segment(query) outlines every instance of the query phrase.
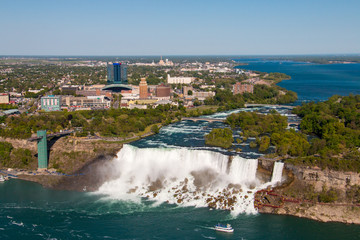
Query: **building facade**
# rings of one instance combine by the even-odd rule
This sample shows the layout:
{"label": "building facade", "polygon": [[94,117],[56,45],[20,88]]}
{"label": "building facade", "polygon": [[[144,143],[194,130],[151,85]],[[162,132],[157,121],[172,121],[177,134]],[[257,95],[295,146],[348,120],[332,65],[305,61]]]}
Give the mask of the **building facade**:
{"label": "building facade", "polygon": [[60,88],[63,93],[63,95],[71,95],[76,93],[76,90],[77,92],[80,88],[79,86],[75,85],[65,85]]}
{"label": "building facade", "polygon": [[41,98],[41,110],[50,111],[60,111],[61,109],[61,105],[60,107],[61,102],[61,98],[60,96],[48,95],[50,96],[45,96]]}
{"label": "building facade", "polygon": [[254,87],[254,85],[253,84],[237,82],[237,83],[233,85],[233,93],[234,95],[238,94],[242,94],[246,92],[249,93],[253,93]]}
{"label": "building facade", "polygon": [[[193,99],[197,98],[198,100],[202,100],[202,101],[209,97],[211,97],[215,96],[215,92],[211,91],[196,91],[190,86],[184,86],[183,89],[183,94],[185,98]],[[190,95],[189,96],[189,92],[190,90],[192,94]]]}
{"label": "building facade", "polygon": [[102,85],[98,84],[100,85],[83,86],[80,90],[77,90],[76,93],[77,95],[88,96],[99,96],[104,95],[111,99],[112,96],[111,91],[106,91],[101,89],[107,85]]}
{"label": "building facade", "polygon": [[111,104],[111,101],[105,96],[92,96],[82,97],[66,96],[61,99],[61,106],[65,107],[76,108],[84,108],[101,109],[110,108]]}
{"label": "building facade", "polygon": [[203,101],[204,100],[207,98],[215,96],[215,92],[211,92],[211,91],[209,92],[193,92],[193,97],[198,99],[199,100]]}
{"label": "building facade", "polygon": [[0,104],[9,104],[10,102],[10,95],[7,93],[0,93]]}
{"label": "building facade", "polygon": [[110,84],[126,84],[128,83],[127,74],[127,65],[123,63],[108,63],[107,66],[107,83]]}
{"label": "building facade", "polygon": [[193,77],[171,77],[168,73],[167,78],[167,83],[170,84],[190,84],[196,79]]}
{"label": "building facade", "polygon": [[171,89],[170,87],[163,84],[156,86],[155,92],[155,96],[158,98],[163,99],[169,99],[170,97]]}
{"label": "building facade", "polygon": [[148,88],[147,83],[145,78],[141,78],[141,80],[139,84],[139,97],[140,99],[144,99],[148,98]]}

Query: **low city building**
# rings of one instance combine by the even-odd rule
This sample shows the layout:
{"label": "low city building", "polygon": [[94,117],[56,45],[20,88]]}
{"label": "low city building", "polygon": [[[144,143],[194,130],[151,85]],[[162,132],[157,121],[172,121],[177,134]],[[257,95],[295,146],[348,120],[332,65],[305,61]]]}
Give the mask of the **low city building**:
{"label": "low city building", "polygon": [[165,100],[170,99],[171,90],[170,86],[167,86],[163,84],[156,86],[155,91],[155,95],[157,99]]}
{"label": "low city building", "polygon": [[30,89],[26,92],[32,93],[35,93],[36,94],[44,90],[43,88],[39,89]]}
{"label": "low city building", "polygon": [[80,90],[80,86],[78,85],[64,85],[60,88],[64,95],[65,94],[70,94],[68,95],[72,94],[71,95],[76,93],[76,91]]}
{"label": "low city building", "polygon": [[139,109],[147,109],[148,104],[149,105],[152,105],[158,101],[155,99],[136,99],[134,100],[129,100],[127,103],[127,107],[130,109],[138,108]]}
{"label": "low city building", "polygon": [[134,108],[141,109],[147,109],[147,105],[133,104],[129,104],[128,107],[130,109],[136,109]]}
{"label": "low city building", "polygon": [[107,90],[101,90],[107,85],[103,85],[97,84],[99,85],[84,86],[80,87],[77,91],[76,89],[76,95],[89,96],[99,96],[104,95],[110,98],[112,97],[112,95],[111,91]]}
{"label": "low city building", "polygon": [[253,93],[254,87],[254,85],[249,83],[245,83],[237,82],[237,83],[233,85],[233,93],[234,95],[238,94],[242,94],[246,92],[249,93]]}
{"label": "low city building", "polygon": [[[190,86],[184,86],[183,89],[183,93],[185,98],[192,99],[197,98],[197,99],[202,101],[209,97],[211,97],[215,96],[215,92],[209,91],[196,91]],[[192,94],[189,94],[190,93]]]}
{"label": "low city building", "polygon": [[214,85],[201,85],[200,88],[203,89],[209,89],[216,88],[216,86]]}
{"label": "low city building", "polygon": [[193,97],[198,99],[199,100],[203,101],[204,100],[207,98],[215,96],[215,92],[210,91],[208,92],[193,92]]}
{"label": "low city building", "polygon": [[187,96],[192,97],[192,95],[193,91],[194,91],[192,86],[184,86],[183,89],[183,93],[184,97],[189,97]]}
{"label": "low city building", "polygon": [[10,102],[10,95],[7,93],[0,93],[0,104],[9,104]]}
{"label": "low city building", "polygon": [[160,105],[164,105],[168,104],[178,106],[178,104],[179,103],[168,100],[161,100],[157,101],[155,104],[154,102],[154,107],[156,107]]}
{"label": "low city building", "polygon": [[140,105],[151,105],[157,102],[159,100],[155,99],[136,99],[132,100],[129,100],[128,103],[129,105],[133,104]]}
{"label": "low city building", "polygon": [[48,95],[50,96],[45,96],[41,98],[41,110],[50,111],[60,111],[61,109],[60,105],[61,103],[61,96]]}
{"label": "low city building", "polygon": [[194,82],[195,78],[193,77],[171,77],[168,73],[167,78],[167,83],[170,84],[192,84],[190,83]]}
{"label": "low city building", "polygon": [[[130,85],[132,88],[132,92],[131,93],[135,95],[139,95],[140,89],[139,91],[139,86],[134,85]],[[122,95],[124,96],[123,92]]]}
{"label": "low city building", "polygon": [[111,104],[111,103],[110,99],[103,95],[99,96],[92,96],[82,97],[66,96],[62,97],[61,102],[61,106],[65,107],[74,108],[82,108],[99,109],[110,108]]}
{"label": "low city building", "polygon": [[12,116],[16,115],[20,115],[21,114],[19,110],[17,109],[9,109],[11,110],[6,110],[2,111],[2,114],[0,115]]}

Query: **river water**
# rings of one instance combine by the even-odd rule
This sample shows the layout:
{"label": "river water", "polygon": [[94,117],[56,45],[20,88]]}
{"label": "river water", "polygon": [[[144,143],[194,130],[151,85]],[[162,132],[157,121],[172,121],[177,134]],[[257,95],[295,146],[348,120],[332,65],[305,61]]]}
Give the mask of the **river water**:
{"label": "river water", "polygon": [[[114,179],[101,186],[98,192],[92,193],[65,191],[57,191],[44,188],[37,184],[14,179],[0,185],[0,239],[360,239],[360,226],[331,223],[324,223],[287,216],[257,214],[252,204],[252,196],[255,191],[273,183],[259,180],[256,175],[257,158],[262,154],[249,147],[249,143],[252,139],[238,144],[230,151],[205,146],[203,136],[213,128],[226,127],[223,123],[181,121],[162,128],[159,134],[138,141],[124,147],[110,165],[112,172],[118,174]],[[217,202],[210,208],[205,207],[209,199],[220,198],[225,195],[237,198],[230,211],[215,209],[224,207],[223,203]],[[223,234],[215,232],[212,228],[218,222],[232,224],[235,230],[234,234]],[[266,113],[274,108],[267,107],[252,109],[243,109],[214,114],[208,117],[223,119],[232,112],[257,110]],[[327,95],[320,97],[314,92],[312,96],[308,91],[303,90],[307,95],[302,94],[300,85],[297,92],[302,100],[323,100]],[[284,108],[276,108],[279,112],[294,121],[299,120]],[[287,82],[300,81],[289,72],[277,69],[267,71],[285,72],[294,78]],[[288,68],[294,68],[295,63],[284,64],[270,63]],[[342,85],[351,86],[346,92],[355,92],[360,89],[346,83]],[[262,64],[256,63],[254,70],[266,71],[258,67]],[[235,151],[236,147],[242,149],[240,153]],[[341,81],[348,78],[346,73]],[[233,194],[238,188],[242,191]],[[238,132],[233,137],[239,138]]]}

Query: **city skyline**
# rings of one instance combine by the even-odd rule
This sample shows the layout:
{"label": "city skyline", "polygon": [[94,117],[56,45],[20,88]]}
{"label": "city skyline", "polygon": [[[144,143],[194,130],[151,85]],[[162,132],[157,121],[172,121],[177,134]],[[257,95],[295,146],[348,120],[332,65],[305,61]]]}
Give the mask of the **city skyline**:
{"label": "city skyline", "polygon": [[74,56],[109,55],[258,55],[353,54],[360,54],[360,28],[359,1],[351,0],[345,4],[338,1],[303,1],[299,2],[279,0],[270,2],[262,0],[256,1],[183,1],[179,2],[162,0],[156,1],[137,0],[133,1],[81,1],[71,2],[67,0],[59,2],[37,0],[29,2],[22,0],[0,2],[0,27],[4,33],[0,39],[0,55],[70,55]]}

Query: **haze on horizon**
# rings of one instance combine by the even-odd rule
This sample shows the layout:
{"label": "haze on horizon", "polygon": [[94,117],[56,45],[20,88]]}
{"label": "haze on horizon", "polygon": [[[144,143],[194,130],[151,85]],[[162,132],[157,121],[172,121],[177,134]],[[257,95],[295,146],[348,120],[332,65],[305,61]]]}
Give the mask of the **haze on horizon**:
{"label": "haze on horizon", "polygon": [[360,54],[360,0],[339,1],[335,0],[311,0],[295,1],[277,0],[273,1],[263,0],[226,0],[222,1],[206,0],[186,0],[180,1],[158,0],[118,0],[79,0],[75,1],[65,0],[59,1],[37,0],[30,1],[22,0],[5,0],[0,2],[0,28],[2,32],[0,39],[0,55],[267,55],[314,54]]}

